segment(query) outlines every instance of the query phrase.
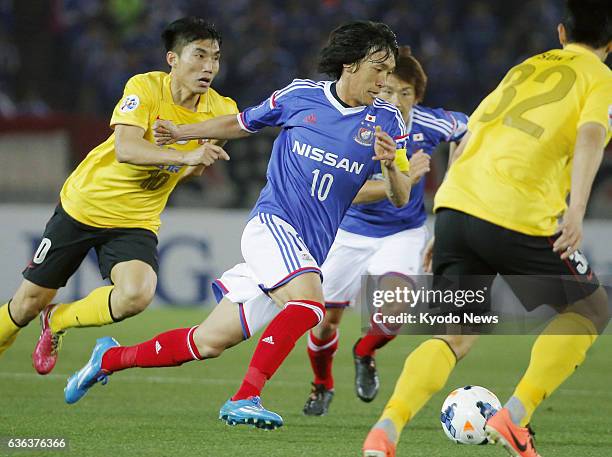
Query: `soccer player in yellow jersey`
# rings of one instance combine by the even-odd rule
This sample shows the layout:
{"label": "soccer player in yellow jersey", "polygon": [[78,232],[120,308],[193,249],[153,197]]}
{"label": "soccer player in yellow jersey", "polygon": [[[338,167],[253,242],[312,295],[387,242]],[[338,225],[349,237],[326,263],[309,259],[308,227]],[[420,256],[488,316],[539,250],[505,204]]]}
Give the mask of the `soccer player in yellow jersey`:
{"label": "soccer player in yellow jersey", "polygon": [[[152,128],[157,119],[167,119],[179,124],[200,122],[217,116],[238,113],[236,102],[220,95],[210,87],[219,70],[221,36],[213,26],[200,18],[187,17],[169,24],[162,35],[167,52],[166,59],[171,68],[170,73],[154,72],[136,75],[127,82],[122,99],[117,104],[109,124],[115,131],[106,141],[91,151],[65,182],[60,194],[60,202],[45,229],[42,240],[31,262],[23,272],[24,280],[11,299],[0,307],[0,355],[11,345],[20,329],[41,313],[42,332],[33,354],[34,367],[40,375],[49,373],[55,365],[62,336],[68,328],[99,326],[119,321],[143,311],[153,299],[157,280],[157,233],[160,226],[160,216],[170,193],[181,179],[188,175],[199,175],[217,159],[230,159],[220,145],[202,141],[185,141],[166,148],[155,145]],[[112,285],[98,288],[82,299],[72,303],[49,304],[57,292],[77,269],[88,251],[93,248],[97,251],[102,277],[111,279]]]}
{"label": "soccer player in yellow jersey", "polygon": [[[505,276],[526,309],[530,310],[543,304],[527,292],[524,281],[528,281],[560,311],[535,341],[529,365],[509,401],[487,421],[486,430],[489,441],[501,444],[512,456],[537,457],[529,424],[535,409],[563,383],[585,359],[586,353],[610,319],[605,289],[599,284],[583,254],[578,250],[582,237],[582,223],[592,183],[610,135],[612,110],[612,72],[603,62],[612,50],[612,6],[608,0],[568,0],[565,20],[557,27],[562,47],[531,57],[510,70],[500,84],[480,105],[470,118],[468,134],[460,146],[458,155],[435,198],[436,221],[433,248],[426,255],[426,264],[432,259],[434,275],[549,275],[557,278]],[[473,335],[441,335],[424,342],[408,356],[391,398],[363,444],[363,455],[367,457],[394,457],[399,435],[404,427],[436,392],[443,388],[457,361],[466,355],[476,339]],[[575,282],[558,280],[563,276],[574,276]]]}

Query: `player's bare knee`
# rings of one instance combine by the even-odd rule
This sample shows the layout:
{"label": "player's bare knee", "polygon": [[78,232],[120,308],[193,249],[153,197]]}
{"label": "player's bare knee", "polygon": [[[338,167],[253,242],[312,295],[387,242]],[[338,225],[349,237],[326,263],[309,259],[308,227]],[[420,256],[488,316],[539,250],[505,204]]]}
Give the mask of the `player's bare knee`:
{"label": "player's bare knee", "polygon": [[25,296],[27,297],[22,297],[18,300],[12,299],[10,306],[11,316],[21,325],[25,324],[35,318],[42,310],[46,305],[39,297]]}
{"label": "player's bare knee", "polygon": [[53,296],[48,289],[40,288],[36,286],[32,287],[28,287],[22,285],[11,300],[10,306],[10,310],[12,318],[21,325],[24,325],[36,317],[50,302]]}
{"label": "player's bare knee", "polygon": [[225,344],[220,340],[211,338],[211,336],[201,331],[197,331],[201,328],[197,327],[193,334],[193,340],[200,355],[203,359],[214,358],[220,356],[229,345]]}
{"label": "player's bare knee", "polygon": [[116,318],[123,318],[135,315],[146,309],[153,299],[155,291],[146,285],[131,284],[127,286],[123,284],[120,288],[116,286],[113,292],[112,303],[113,313]]}
{"label": "player's bare knee", "polygon": [[221,346],[214,346],[202,341],[199,342],[194,339],[196,346],[201,357],[205,359],[219,357],[223,353],[226,348]]}
{"label": "player's bare knee", "polygon": [[568,307],[566,311],[577,313],[590,320],[595,326],[599,333],[603,332],[612,317],[610,309],[608,294],[603,287],[599,287],[595,292],[586,298]]}
{"label": "player's bare knee", "polygon": [[327,321],[327,315],[320,324],[313,328],[313,334],[319,339],[325,340],[331,337],[336,331],[338,327],[338,323],[331,321]]}

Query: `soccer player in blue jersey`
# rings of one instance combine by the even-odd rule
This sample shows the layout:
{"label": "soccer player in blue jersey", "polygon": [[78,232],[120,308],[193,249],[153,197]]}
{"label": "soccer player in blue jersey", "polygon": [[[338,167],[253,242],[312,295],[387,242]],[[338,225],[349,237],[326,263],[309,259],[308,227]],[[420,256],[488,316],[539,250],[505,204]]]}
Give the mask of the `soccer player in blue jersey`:
{"label": "soccer player in blue jersey", "polygon": [[248,424],[263,428],[276,428],[283,424],[281,416],[262,407],[259,397],[265,383],[276,371],[301,336],[324,319],[325,312],[320,269],[343,217],[361,187],[380,165],[385,171],[389,193],[397,204],[405,204],[409,199],[410,179],[393,164],[398,150],[403,149],[407,132],[401,113],[395,106],[377,98],[394,68],[398,50],[394,34],[385,24],[360,21],[343,25],[332,32],[327,46],[321,52],[319,70],[332,76],[336,81],[296,80],[257,106],[245,110],[237,116],[222,116],[208,122],[179,126],[163,121],[158,124],[157,134],[160,144],[193,138],[230,139],[248,136],[267,126],[278,126],[282,128],[274,143],[267,173],[267,184],[261,193],[243,233],[241,245],[245,262],[226,272],[214,285],[221,303],[200,326],[166,332],[145,343],[130,347],[121,347],[110,337],[99,340],[87,365],[69,379],[65,392],[66,401],[72,403],[80,399],[93,384],[107,379],[108,374],[128,367],[173,366],[189,361],[218,356],[225,348],[240,342],[270,321],[259,341],[243,382],[236,394],[221,407],[220,418],[230,424]]}
{"label": "soccer player in blue jersey", "polygon": [[[450,142],[453,148],[466,132],[467,116],[461,113],[429,108],[421,105],[425,93],[427,78],[420,64],[412,55],[409,46],[402,46],[400,50],[394,74],[388,78],[386,86],[382,89],[381,96],[398,107],[408,127],[412,151],[410,165],[410,173],[413,183],[408,204],[397,209],[385,196],[384,180],[368,180],[343,219],[331,249],[322,267],[325,302],[327,312],[322,322],[310,331],[308,341],[308,353],[314,374],[313,388],[303,410],[306,415],[322,415],[326,413],[334,394],[334,380],[332,374],[333,357],[338,348],[338,327],[344,311],[359,295],[364,274],[379,275],[378,288],[388,290],[411,285],[410,277],[421,273],[421,254],[427,241],[426,212],[423,199],[425,179],[419,179],[429,168],[429,158],[439,143]],[[358,397],[367,402],[372,401],[378,392],[379,382],[373,353],[394,338],[398,328],[372,322],[371,330],[355,344],[353,351],[356,371],[355,384]]]}

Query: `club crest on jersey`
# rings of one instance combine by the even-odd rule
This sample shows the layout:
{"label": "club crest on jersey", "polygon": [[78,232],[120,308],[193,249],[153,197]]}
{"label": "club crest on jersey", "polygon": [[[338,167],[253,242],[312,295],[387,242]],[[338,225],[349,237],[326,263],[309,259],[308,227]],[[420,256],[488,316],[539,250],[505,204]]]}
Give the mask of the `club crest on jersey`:
{"label": "club crest on jersey", "polygon": [[120,107],[120,111],[124,113],[126,113],[135,110],[139,105],[140,101],[138,96],[136,95],[130,95],[126,96],[122,103]]}
{"label": "club crest on jersey", "polygon": [[354,140],[358,143],[365,146],[370,146],[373,144],[375,135],[374,134],[375,131],[373,127],[360,127],[355,136]]}

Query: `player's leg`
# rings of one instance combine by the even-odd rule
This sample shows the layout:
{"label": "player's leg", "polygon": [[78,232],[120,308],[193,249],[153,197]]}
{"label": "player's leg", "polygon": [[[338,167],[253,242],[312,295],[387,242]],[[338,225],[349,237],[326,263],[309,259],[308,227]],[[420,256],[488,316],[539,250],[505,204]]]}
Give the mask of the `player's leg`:
{"label": "player's leg", "polygon": [[13,343],[20,329],[26,326],[31,320],[35,318],[46,305],[51,302],[57,291],[56,289],[52,289],[39,286],[26,279],[24,279],[11,300],[0,306],[0,355]]}
{"label": "player's leg", "polygon": [[307,399],[303,410],[304,414],[317,416],[326,414],[334,394],[334,381],[332,371],[333,359],[339,345],[339,335],[338,328],[345,308],[349,306],[357,296],[361,287],[361,277],[365,272],[367,261],[375,250],[378,240],[339,230],[328,255],[321,269],[324,279],[323,290],[327,312],[322,322],[310,331],[308,337],[307,351],[314,376],[311,392]]}
{"label": "player's leg", "polygon": [[[93,244],[92,232],[84,231],[83,226],[70,218],[59,205],[47,223],[40,243],[31,261],[23,272],[24,280],[10,302],[10,315],[14,320],[13,324],[24,326],[48,306],[59,288],[64,286],[68,280],[76,270]],[[33,354],[34,367],[41,374],[45,374],[52,370],[57,358],[57,352],[61,345],[61,335],[51,336],[48,321],[43,313],[41,317],[42,335],[46,335],[45,344],[45,350],[50,355],[48,359],[41,361]],[[7,313],[0,312],[0,327],[9,333],[15,330],[14,326],[6,325],[9,307],[2,308]],[[0,347],[3,342],[0,338]]]}
{"label": "player's leg", "polygon": [[457,362],[467,354],[478,337],[471,335],[438,335],[420,344],[407,358],[392,395],[385,407],[381,416],[370,432],[363,446],[364,456],[371,457],[387,456],[383,452],[394,452],[403,429],[429,400],[435,394],[444,387]]}
{"label": "player's leg", "polygon": [[[363,446],[363,455],[369,457],[393,455],[402,430],[435,393],[443,388],[457,361],[466,355],[476,340],[476,336],[462,335],[456,331],[427,340],[419,346],[408,356],[395,388],[394,392],[378,422],[374,425]],[[435,226],[436,240],[434,246],[433,261],[434,275],[439,276],[443,275],[454,276],[466,274],[492,275],[496,273],[467,247],[466,238],[471,236],[469,222],[463,213],[445,210],[438,213]]]}
{"label": "player's leg", "polygon": [[[492,440],[499,441],[519,455],[537,455],[527,425],[537,407],[557,389],[583,362],[589,349],[609,322],[610,314],[607,292],[599,283],[583,254],[578,251],[569,259],[562,261],[557,253],[552,252],[553,239],[513,234],[506,236],[508,246],[502,271],[506,274],[505,278],[526,308],[531,310],[543,303],[556,303],[560,313],[550,321],[533,345],[529,365],[512,396],[495,419],[491,418],[487,426]],[[527,284],[521,275],[536,275],[540,277],[529,276]],[[518,442],[506,431],[511,430]],[[534,286],[534,281],[540,282]]]}
{"label": "player's leg", "polygon": [[[413,289],[419,280],[417,276],[421,271],[421,255],[428,237],[428,230],[424,226],[391,235],[380,239],[380,247],[369,262],[368,273],[377,277],[378,281],[376,289],[386,291]],[[376,323],[372,320],[368,332],[356,342],[353,349],[355,366],[355,387],[358,397],[362,400],[368,402],[373,400],[377,394],[380,384],[378,373],[376,369],[375,356],[376,351],[394,339],[401,328],[401,324],[385,322]],[[406,311],[409,302],[386,302],[383,308],[376,310],[386,316],[396,316]]]}
{"label": "player's leg", "polygon": [[[278,313],[278,309],[271,299],[258,288],[257,283],[249,274],[243,263],[225,272],[220,279],[216,280],[213,288],[218,304],[199,326],[175,329],[162,333],[147,341],[131,346],[121,346],[113,339],[109,337],[99,339],[87,364],[69,379],[65,392],[65,398],[68,403],[76,403],[98,381],[106,382],[109,375],[115,372],[135,367],[145,368],[178,366],[191,361],[217,357],[226,349],[247,339],[265,325]],[[238,299],[245,303],[238,303],[231,301]]]}
{"label": "player's leg", "polygon": [[[421,263],[422,253],[428,238],[428,231],[426,226],[404,231],[381,239],[381,247],[372,259],[368,271],[370,275],[380,276],[378,288],[382,290],[394,290],[398,287],[402,288],[406,287],[412,288],[414,284],[414,277],[422,272]],[[370,329],[357,343],[355,347],[355,355],[362,357],[368,356],[374,357],[376,350],[381,348],[394,339],[402,325],[372,323]],[[384,315],[396,315],[405,310],[405,303],[391,303],[385,304]]]}
{"label": "player's leg", "polygon": [[57,357],[57,350],[51,351],[52,346],[51,342],[59,338],[70,328],[101,326],[113,323],[139,313],[147,307],[153,299],[157,280],[157,237],[152,232],[142,229],[117,229],[101,230],[88,228],[85,232],[91,240],[90,244],[95,245],[102,277],[111,279],[113,285],[99,287],[83,298],[73,302],[47,306],[43,312],[41,322],[45,323],[33,355],[34,366],[41,374],[44,367],[53,366]]}
{"label": "player's leg", "polygon": [[318,326],[311,330],[308,336],[307,351],[314,377],[311,391],[303,408],[304,415],[321,416],[327,413],[334,394],[334,381],[332,368],[334,356],[338,349],[339,343],[339,326],[345,307],[327,308],[324,319]]}
{"label": "player's leg", "polygon": [[246,262],[272,298],[282,309],[265,329],[258,343],[241,386],[231,399],[221,408],[220,417],[230,424],[251,424],[259,427],[274,428],[282,425],[282,418],[276,414],[265,410],[261,405],[259,397],[265,384],[274,374],[302,335],[322,321],[325,311],[319,267],[301,240],[299,235],[292,226],[273,215],[261,213],[247,224],[242,239],[242,252]]}
{"label": "player's leg", "polygon": [[50,324],[53,331],[58,332],[75,327],[101,326],[122,320],[142,312],[153,299],[157,282],[157,238],[154,233],[143,229],[110,229],[99,235],[96,249],[102,278],[110,278],[113,285],[101,287],[91,292],[87,297],[72,303],[59,304],[50,313]]}

